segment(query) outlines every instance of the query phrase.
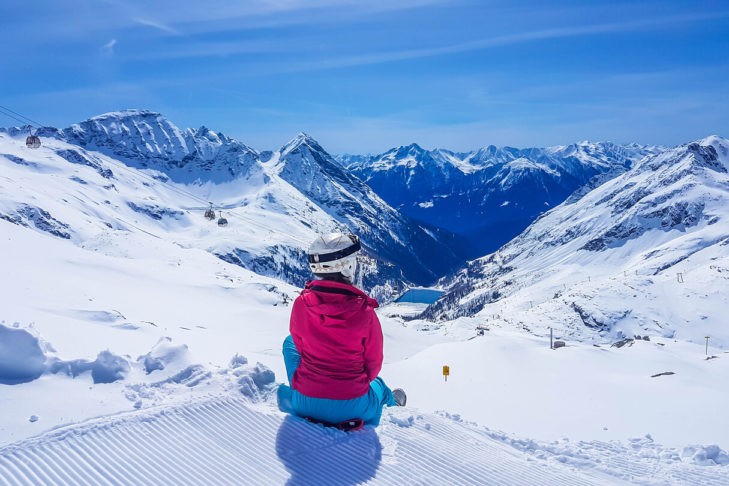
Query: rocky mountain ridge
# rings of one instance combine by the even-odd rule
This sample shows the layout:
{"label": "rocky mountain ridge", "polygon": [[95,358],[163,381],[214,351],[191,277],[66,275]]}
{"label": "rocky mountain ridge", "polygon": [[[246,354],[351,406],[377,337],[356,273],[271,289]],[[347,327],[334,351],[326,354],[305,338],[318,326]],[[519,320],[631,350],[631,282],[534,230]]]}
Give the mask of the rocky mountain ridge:
{"label": "rocky mountain ridge", "polygon": [[498,147],[491,145],[472,152],[460,153],[442,149],[426,150],[416,144],[394,148],[382,154],[371,156],[338,156],[338,160],[369,185],[387,202],[402,212],[416,219],[448,230],[465,237],[470,244],[472,258],[495,250],[518,234],[542,213],[561,203],[573,192],[597,176],[608,173],[613,177],[647,155],[659,152],[661,148],[634,144],[620,145],[609,142],[582,142],[577,144],[544,148],[526,148]]}

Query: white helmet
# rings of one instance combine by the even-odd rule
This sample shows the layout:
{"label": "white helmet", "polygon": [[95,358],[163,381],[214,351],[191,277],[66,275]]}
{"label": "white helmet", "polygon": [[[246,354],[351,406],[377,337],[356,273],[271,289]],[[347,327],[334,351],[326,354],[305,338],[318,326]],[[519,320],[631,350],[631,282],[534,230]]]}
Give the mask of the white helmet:
{"label": "white helmet", "polygon": [[327,235],[319,236],[313,241],[308,250],[308,257],[309,265],[313,273],[318,275],[339,273],[346,279],[353,283],[357,265],[356,255],[360,252],[361,248],[359,238],[355,235],[348,235],[341,233],[332,233]]}

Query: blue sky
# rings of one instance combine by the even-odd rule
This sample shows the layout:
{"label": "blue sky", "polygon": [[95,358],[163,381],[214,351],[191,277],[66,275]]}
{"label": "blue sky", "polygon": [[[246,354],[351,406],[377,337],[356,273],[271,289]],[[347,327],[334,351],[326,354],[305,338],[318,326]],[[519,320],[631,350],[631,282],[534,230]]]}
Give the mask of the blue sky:
{"label": "blue sky", "polygon": [[[330,152],[375,153],[415,141],[423,146],[467,150],[487,145],[540,146],[563,144],[587,139],[672,145],[713,134],[729,136],[729,1],[487,1],[389,0],[148,1],[84,0],[24,2],[12,0],[0,3],[0,44],[4,46],[0,76],[0,104],[47,124],[63,127],[101,113],[127,108],[146,108],[162,112],[180,127],[207,126],[241,140],[259,150],[276,149],[302,130],[312,135]],[[2,118],[0,125],[12,125],[14,121]]]}

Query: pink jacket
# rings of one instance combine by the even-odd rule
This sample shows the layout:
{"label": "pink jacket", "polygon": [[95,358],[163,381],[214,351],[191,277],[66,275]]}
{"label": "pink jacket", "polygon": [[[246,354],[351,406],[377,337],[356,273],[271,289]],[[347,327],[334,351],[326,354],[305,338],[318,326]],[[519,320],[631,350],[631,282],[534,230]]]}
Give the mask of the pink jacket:
{"label": "pink jacket", "polygon": [[333,281],[320,280],[309,282],[294,303],[290,323],[290,333],[301,356],[301,362],[293,377],[292,388],[309,397],[345,400],[359,397],[368,393],[369,383],[376,378],[382,366],[383,354],[383,338],[380,323],[374,311],[379,304],[360,290],[350,285]]}

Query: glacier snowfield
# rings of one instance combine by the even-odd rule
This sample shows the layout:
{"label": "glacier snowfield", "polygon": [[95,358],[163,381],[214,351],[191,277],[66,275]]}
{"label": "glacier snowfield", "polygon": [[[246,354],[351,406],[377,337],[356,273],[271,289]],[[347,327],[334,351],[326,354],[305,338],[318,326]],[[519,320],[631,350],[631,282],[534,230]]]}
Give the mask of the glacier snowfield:
{"label": "glacier snowfield", "polygon": [[[409,392],[408,408],[386,410],[380,426],[349,434],[309,424],[278,411],[274,390],[285,378],[281,349],[300,274],[295,260],[316,233],[349,224],[322,199],[314,200],[280,175],[280,157],[263,161],[252,177],[228,178],[222,170],[204,184],[168,180],[160,169],[127,166],[107,153],[44,136],[44,147],[30,152],[19,139],[0,133],[0,406],[0,484],[636,484],[729,484],[729,335],[726,330],[729,265],[725,174],[680,151],[673,173],[625,173],[545,214],[509,245],[438,283],[451,303],[436,309],[445,319],[423,320],[424,303],[391,303],[395,272],[376,284],[386,298],[378,311],[385,335],[384,380]],[[590,253],[579,249],[616,226],[656,214],[658,224],[623,241],[602,239],[607,251]],[[615,214],[613,203],[632,199],[642,185],[670,181],[652,193],[660,202]],[[210,197],[222,204],[231,224],[223,229],[201,216]],[[372,276],[391,262],[372,258],[366,263]],[[575,220],[580,222],[583,236],[563,238]],[[549,349],[549,327],[567,346]],[[727,141],[709,138],[702,142],[721,151]],[[676,202],[693,211],[661,212]],[[380,199],[372,194],[366,210],[377,210]],[[347,187],[327,181],[327,191],[343,191]],[[459,287],[465,276],[473,277],[474,288]],[[501,291],[498,299],[482,299],[492,289]],[[366,229],[367,219],[356,219],[355,228]],[[443,365],[451,366],[447,382],[442,375]],[[296,157],[315,157],[308,148]]]}

